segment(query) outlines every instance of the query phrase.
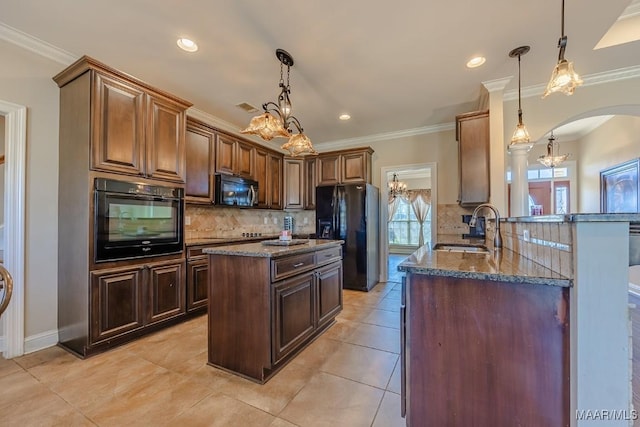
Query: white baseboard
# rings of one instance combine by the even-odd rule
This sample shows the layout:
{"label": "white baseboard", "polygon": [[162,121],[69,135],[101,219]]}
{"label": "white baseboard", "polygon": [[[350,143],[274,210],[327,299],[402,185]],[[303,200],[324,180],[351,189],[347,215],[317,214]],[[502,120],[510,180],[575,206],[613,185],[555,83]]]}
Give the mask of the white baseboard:
{"label": "white baseboard", "polygon": [[55,346],[58,342],[58,330],[56,329],[45,332],[31,336],[25,338],[24,346],[24,350],[25,354],[31,353],[40,350],[50,347]]}

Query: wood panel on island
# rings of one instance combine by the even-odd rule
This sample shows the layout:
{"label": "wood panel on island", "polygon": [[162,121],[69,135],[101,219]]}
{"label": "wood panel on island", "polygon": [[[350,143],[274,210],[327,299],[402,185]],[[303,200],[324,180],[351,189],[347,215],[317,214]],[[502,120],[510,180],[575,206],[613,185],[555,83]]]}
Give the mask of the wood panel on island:
{"label": "wood panel on island", "polygon": [[53,78],[60,88],[59,187],[65,189],[60,195],[58,210],[58,326],[59,344],[80,357],[90,356],[155,330],[182,321],[185,317],[185,260],[183,252],[175,251],[169,254],[145,257],[126,257],[98,261],[95,253],[98,240],[96,179],[156,186],[182,188],[186,178],[186,110],[190,103],[89,57],[84,56]]}

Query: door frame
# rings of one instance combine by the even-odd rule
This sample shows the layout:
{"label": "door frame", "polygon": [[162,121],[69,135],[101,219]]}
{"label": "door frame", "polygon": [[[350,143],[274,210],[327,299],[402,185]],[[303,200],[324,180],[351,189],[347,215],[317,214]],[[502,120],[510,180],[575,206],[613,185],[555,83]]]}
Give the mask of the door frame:
{"label": "door frame", "polygon": [[3,316],[3,335],[4,341],[3,356],[7,359],[23,355],[24,351],[24,277],[25,255],[25,221],[26,143],[27,107],[0,100],[0,113],[5,119],[5,172],[4,211],[5,227],[4,265],[13,277],[13,293],[11,301]]}
{"label": "door frame", "polygon": [[388,233],[388,201],[387,194],[389,182],[387,175],[391,172],[399,170],[411,170],[430,169],[431,173],[431,197],[432,201],[431,208],[431,234],[432,238],[437,235],[437,190],[438,186],[437,173],[437,162],[430,162],[419,164],[406,164],[381,167],[380,184],[380,225],[379,229],[380,237],[380,282],[388,282],[388,258],[389,254]]}

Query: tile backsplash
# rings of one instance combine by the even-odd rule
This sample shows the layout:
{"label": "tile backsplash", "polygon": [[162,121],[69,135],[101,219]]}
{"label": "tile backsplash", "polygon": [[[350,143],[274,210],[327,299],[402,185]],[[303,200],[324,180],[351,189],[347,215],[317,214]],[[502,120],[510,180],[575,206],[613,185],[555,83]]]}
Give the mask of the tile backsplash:
{"label": "tile backsplash", "polygon": [[185,211],[185,239],[212,237],[239,237],[244,233],[261,233],[265,235],[276,235],[282,230],[285,216],[292,216],[294,220],[294,234],[310,234],[315,233],[315,211],[306,210],[288,212],[284,211],[260,209],[247,209],[206,206],[187,205]]}

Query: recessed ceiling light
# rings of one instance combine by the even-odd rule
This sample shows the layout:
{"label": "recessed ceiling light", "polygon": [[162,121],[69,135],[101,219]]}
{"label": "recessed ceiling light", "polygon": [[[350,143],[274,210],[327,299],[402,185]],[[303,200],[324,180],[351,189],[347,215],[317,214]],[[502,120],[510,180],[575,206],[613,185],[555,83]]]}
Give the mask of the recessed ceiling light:
{"label": "recessed ceiling light", "polygon": [[339,117],[340,120],[345,121],[350,119],[352,117],[348,114],[341,114]]}
{"label": "recessed ceiling light", "polygon": [[195,52],[199,49],[198,48],[197,44],[192,40],[187,38],[179,38],[177,41],[177,45],[183,50],[189,52]]}
{"label": "recessed ceiling light", "polygon": [[466,66],[469,68],[474,68],[478,67],[482,65],[486,62],[486,58],[481,56],[477,56],[472,58],[467,62]]}

